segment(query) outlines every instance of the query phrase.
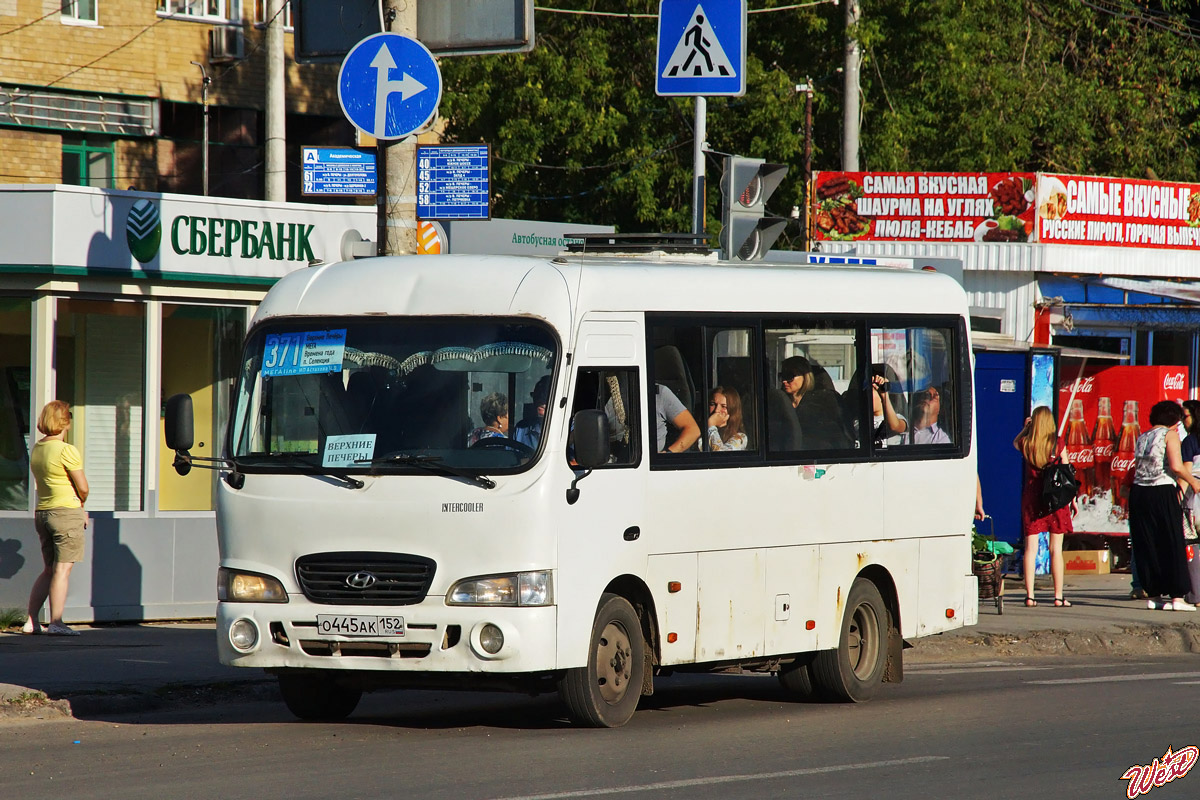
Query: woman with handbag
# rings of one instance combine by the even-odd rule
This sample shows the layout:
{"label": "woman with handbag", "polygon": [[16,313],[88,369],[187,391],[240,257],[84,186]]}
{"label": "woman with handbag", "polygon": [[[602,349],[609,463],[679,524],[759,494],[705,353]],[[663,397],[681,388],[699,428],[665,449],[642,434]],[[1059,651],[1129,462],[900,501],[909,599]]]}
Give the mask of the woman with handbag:
{"label": "woman with handbag", "polygon": [[1177,427],[1183,414],[1178,402],[1166,400],[1153,405],[1148,416],[1152,427],[1138,437],[1135,447],[1135,467],[1129,502],[1129,518],[1131,546],[1135,554],[1134,564],[1140,584],[1149,596],[1148,607],[1179,611],[1195,611],[1197,607],[1184,599],[1191,587],[1187,564],[1179,486],[1187,485],[1195,492],[1200,490],[1200,480],[1184,467]]}
{"label": "woman with handbag", "polygon": [[1064,535],[1073,531],[1070,502],[1055,510],[1048,509],[1043,499],[1043,487],[1047,469],[1059,459],[1064,451],[1064,445],[1057,435],[1057,424],[1052,411],[1048,407],[1040,406],[1035,409],[1022,430],[1014,440],[1013,445],[1023,456],[1026,467],[1022,495],[1022,530],[1025,542],[1023,566],[1027,607],[1036,607],[1035,590],[1036,563],[1039,535],[1049,533],[1050,554],[1055,607],[1069,607],[1073,605],[1063,597],[1064,565],[1062,552]]}

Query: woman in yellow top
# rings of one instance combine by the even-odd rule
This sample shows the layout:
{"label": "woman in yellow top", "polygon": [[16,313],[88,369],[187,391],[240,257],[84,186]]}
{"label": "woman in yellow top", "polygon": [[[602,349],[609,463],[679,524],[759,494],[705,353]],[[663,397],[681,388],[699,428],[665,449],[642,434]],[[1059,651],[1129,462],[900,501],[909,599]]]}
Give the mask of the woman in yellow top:
{"label": "woman in yellow top", "polygon": [[[38,500],[35,513],[35,526],[39,536],[45,568],[35,581],[28,603],[29,618],[24,625],[24,632],[34,634],[45,632],[51,635],[79,635],[62,621],[70,573],[75,562],[82,560],[84,549],[84,534],[88,519],[82,506],[90,493],[79,451],[64,439],[73,417],[66,402],[56,400],[48,403],[40,412],[37,427],[45,436],[35,444],[29,461],[36,483]],[[50,608],[50,623],[44,628],[39,624],[38,615],[48,597]]]}

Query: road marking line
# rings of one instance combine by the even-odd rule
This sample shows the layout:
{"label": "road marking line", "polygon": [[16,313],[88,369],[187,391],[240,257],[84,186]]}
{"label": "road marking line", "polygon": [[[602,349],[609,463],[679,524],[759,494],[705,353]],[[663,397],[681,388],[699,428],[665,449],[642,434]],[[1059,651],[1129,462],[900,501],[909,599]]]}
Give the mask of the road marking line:
{"label": "road marking line", "polygon": [[1014,672],[1023,671],[1044,671],[1057,668],[1053,667],[1010,666],[955,668],[911,670],[906,665],[905,672],[912,672],[922,675],[946,675],[953,674]]}
{"label": "road marking line", "polygon": [[1041,685],[1081,684],[1157,680],[1168,680],[1178,678],[1200,678],[1200,672],[1181,672],[1177,673],[1164,673],[1140,675],[1109,676],[1086,678],[1059,679],[1035,681],[1029,681],[1026,683]]}
{"label": "road marking line", "polygon": [[501,798],[496,800],[561,800],[568,798],[588,797],[656,791],[748,781],[796,777],[874,768],[919,764],[942,760],[949,760],[949,756],[926,756],[911,758],[810,768],[768,773],[718,776],[600,789],[591,789],[544,794]]}

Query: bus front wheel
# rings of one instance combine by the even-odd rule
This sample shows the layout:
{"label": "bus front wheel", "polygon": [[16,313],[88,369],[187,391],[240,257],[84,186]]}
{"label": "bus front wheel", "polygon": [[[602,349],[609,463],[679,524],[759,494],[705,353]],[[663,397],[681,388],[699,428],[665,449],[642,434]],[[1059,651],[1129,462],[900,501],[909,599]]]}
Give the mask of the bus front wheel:
{"label": "bus front wheel", "polygon": [[616,594],[604,594],[592,628],[587,666],[567,670],[559,682],[558,691],[574,723],[593,727],[618,727],[626,723],[635,712],[642,689],[645,665],[645,644],[638,616],[628,601]]}
{"label": "bus front wheel", "polygon": [[298,718],[311,721],[334,721],[344,719],[352,713],[361,699],[362,691],[337,684],[333,679],[325,676],[290,673],[283,673],[278,676],[279,687],[285,703],[290,711]]}
{"label": "bus front wheel", "polygon": [[870,699],[881,684],[887,657],[887,644],[890,631],[890,614],[874,582],[858,577],[851,586],[841,627],[838,647],[833,650],[822,651],[817,654],[811,666],[813,683],[818,692],[831,699],[846,702],[862,702]]}

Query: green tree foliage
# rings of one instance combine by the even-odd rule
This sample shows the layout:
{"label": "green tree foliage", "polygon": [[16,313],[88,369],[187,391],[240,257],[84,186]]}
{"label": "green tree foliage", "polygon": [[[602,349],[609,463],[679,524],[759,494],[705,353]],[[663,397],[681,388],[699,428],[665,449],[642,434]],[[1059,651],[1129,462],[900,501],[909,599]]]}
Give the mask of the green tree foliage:
{"label": "green tree foliage", "polygon": [[1187,16],[1194,3],[1136,0],[897,0],[870,5],[859,32],[865,47],[863,165],[875,170],[1028,170],[1185,180],[1196,178],[1197,42]]}
{"label": "green tree foliage", "polygon": [[[873,170],[920,171],[1036,170],[1183,180],[1197,180],[1200,11],[1184,0],[862,0],[861,168]],[[658,0],[538,0],[536,48],[529,54],[444,58],[446,140],[492,144],[495,216],[614,225],[621,231],[688,231],[691,227],[693,104],[691,98],[663,98],[655,95],[656,18],[555,13],[564,10],[655,16]],[[790,164],[789,177],[771,200],[772,212],[784,215],[803,200],[804,102],[794,87],[811,77],[815,86],[813,169],[841,169],[844,8],[827,3],[801,8],[786,0],[749,0],[747,90],[745,97],[708,99],[707,230],[717,231],[720,207],[721,153],[735,153]],[[791,225],[781,244],[802,242],[801,231]]]}
{"label": "green tree foliage", "polygon": [[[446,87],[441,110],[447,121],[446,140],[492,144],[495,216],[616,225],[622,232],[691,230],[694,108],[692,98],[666,98],[655,95],[657,19],[537,11],[537,47],[527,54],[449,58],[441,62]],[[709,98],[707,115],[708,141],[713,151],[761,157],[791,164],[789,180],[772,199],[773,210],[783,214],[802,201],[803,102],[793,87],[802,82],[814,55],[822,53],[823,70],[832,72],[824,48],[811,48],[808,38],[828,28],[831,5],[818,10],[798,9],[751,16],[748,25],[748,92],[742,98]],[[657,15],[658,1],[544,0],[538,7]],[[715,231],[720,207],[721,157],[711,154],[707,161],[709,231]],[[785,3],[755,3],[756,8]]]}

